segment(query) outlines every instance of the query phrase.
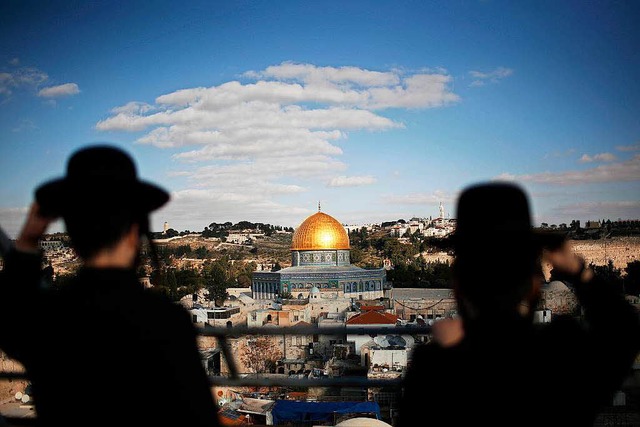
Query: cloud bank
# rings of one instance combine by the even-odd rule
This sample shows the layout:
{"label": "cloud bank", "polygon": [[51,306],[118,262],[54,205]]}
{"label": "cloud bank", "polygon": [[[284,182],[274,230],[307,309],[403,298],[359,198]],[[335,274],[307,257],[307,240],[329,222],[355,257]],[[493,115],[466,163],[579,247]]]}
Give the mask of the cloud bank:
{"label": "cloud bank", "polygon": [[48,74],[34,67],[21,66],[19,58],[14,58],[8,61],[9,67],[0,73],[0,96],[3,96],[5,100],[9,98],[15,90],[28,90],[40,97],[49,98],[55,98],[77,94],[81,91],[76,83],[69,83],[41,88],[40,87],[49,80]]}
{"label": "cloud bank", "polygon": [[560,172],[545,172],[534,174],[517,175],[505,173],[494,178],[496,179],[513,180],[541,184],[564,185],[575,185],[601,183],[640,181],[640,153],[628,160],[619,162],[604,164],[593,168]]}
{"label": "cloud bank", "polygon": [[[400,70],[374,71],[356,67],[321,67],[311,64],[285,62],[262,70],[245,72],[236,80],[209,87],[186,88],[158,96],[153,103],[133,101],[112,109],[110,115],[95,125],[99,131],[140,132],[138,143],[171,150],[180,168],[172,173],[188,180],[191,188],[205,191],[197,196],[216,201],[226,193],[251,192],[251,202],[270,204],[273,196],[303,192],[315,184],[331,188],[369,185],[377,182],[374,176],[350,176],[345,173],[349,167],[340,158],[350,133],[361,131],[382,132],[405,127],[403,123],[383,115],[384,111],[394,109],[424,109],[441,107],[458,102],[460,98],[449,88],[453,78],[443,70],[407,73]],[[182,198],[195,197],[195,193],[180,193]]]}
{"label": "cloud bank", "polygon": [[29,67],[19,67],[6,72],[0,72],[0,95],[8,96],[12,95],[13,91],[17,89],[25,89],[34,88],[48,80],[48,75],[37,68]]}

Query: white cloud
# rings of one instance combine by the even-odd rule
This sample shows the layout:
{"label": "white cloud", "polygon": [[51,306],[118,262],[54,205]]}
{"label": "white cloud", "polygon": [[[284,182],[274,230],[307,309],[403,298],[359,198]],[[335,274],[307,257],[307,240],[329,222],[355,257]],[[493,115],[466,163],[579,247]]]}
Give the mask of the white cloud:
{"label": "white cloud", "polygon": [[9,62],[10,65],[14,66],[18,66],[20,63],[20,62],[19,58],[15,57],[17,58],[12,58]]}
{"label": "white cloud", "polygon": [[625,152],[636,151],[640,151],[640,144],[633,144],[635,145],[620,146],[622,145],[615,146],[616,150]]}
{"label": "white cloud", "polygon": [[117,107],[112,109],[111,112],[115,114],[127,114],[131,115],[148,113],[154,109],[152,105],[145,103],[141,102],[131,101],[123,106]]}
{"label": "white cloud", "polygon": [[244,74],[248,77],[259,78],[264,77],[285,80],[290,80],[303,81],[307,83],[320,83],[324,82],[341,83],[353,83],[364,86],[381,86],[394,85],[399,83],[400,79],[397,73],[393,72],[380,72],[365,70],[355,67],[346,66],[337,68],[333,67],[320,67],[310,64],[300,64],[289,62],[285,62],[279,65],[271,66],[260,72],[249,72]]}
{"label": "white cloud", "polygon": [[[154,230],[160,231],[164,221],[168,221],[171,227],[178,230],[200,231],[208,224],[215,222],[248,220],[286,226],[297,226],[302,219],[314,212],[310,209],[303,209],[275,202],[260,193],[243,193],[228,191],[224,189],[190,189],[173,192],[169,204],[152,214],[152,226]],[[195,229],[194,224],[202,224],[199,228]],[[273,218],[277,218],[278,224],[274,223]]]}
{"label": "white cloud", "polygon": [[80,93],[79,86],[75,83],[67,83],[59,85],[42,88],[38,93],[38,96],[48,98],[54,98],[75,95]]}
{"label": "white cloud", "polygon": [[496,177],[496,179],[506,179],[543,184],[564,185],[574,185],[595,183],[622,182],[640,181],[640,154],[626,161],[601,165],[590,169],[559,172],[545,172],[534,174],[519,175],[503,174]]}
{"label": "white cloud", "polygon": [[388,195],[384,197],[385,203],[388,203],[392,205],[425,205],[438,207],[440,202],[444,204],[451,204],[455,202],[458,193],[452,194],[441,190],[437,190],[431,193],[413,193],[401,195]]}
{"label": "white cloud", "polygon": [[35,88],[37,87],[48,79],[48,75],[37,68],[29,67],[21,67],[8,72],[4,72],[0,73],[0,95],[9,96],[13,93],[13,90],[25,88]]}
{"label": "white cloud", "polygon": [[592,157],[586,154],[583,154],[578,161],[581,163],[585,163],[592,162],[595,160]]}
{"label": "white cloud", "polygon": [[368,185],[374,184],[378,180],[374,177],[369,175],[367,176],[343,176],[345,175],[335,177],[330,180],[327,185],[330,187],[348,187]]}
{"label": "white cloud", "polygon": [[543,156],[544,159],[548,159],[561,158],[572,156],[575,154],[576,150],[575,148],[569,148],[569,149],[562,151],[556,151],[548,153]]}
{"label": "white cloud", "polygon": [[136,142],[172,150],[172,157],[181,164],[171,174],[185,179],[192,188],[209,192],[223,187],[228,193],[269,194],[268,201],[275,196],[302,193],[315,184],[327,183],[331,186],[367,185],[376,182],[373,177],[342,176],[349,167],[340,159],[351,132],[371,131],[378,132],[402,128],[404,124],[379,113],[386,108],[434,108],[457,102],[460,98],[449,89],[452,79],[444,70],[423,70],[411,74],[398,70],[374,71],[356,67],[324,67],[286,62],[260,70],[244,73],[241,81],[229,81],[215,86],[186,88],[160,95],[150,104],[132,101],[111,110],[111,114],[96,124],[96,129],[103,131],[142,132]]}
{"label": "white cloud", "polygon": [[640,217],[640,201],[635,200],[631,201],[596,201],[572,203],[559,205],[551,209],[550,213],[559,218],[571,218],[587,220],[599,220],[604,218],[613,220],[622,219],[636,219]]}
{"label": "white cloud", "polygon": [[[153,104],[133,101],[111,110],[111,115],[95,124],[98,130],[107,131],[144,132],[138,139],[139,143],[177,150],[173,157],[178,161],[206,163],[206,167],[188,171],[185,175],[201,186],[222,185],[235,187],[247,181],[246,174],[259,175],[261,181],[278,180],[274,191],[291,190],[291,178],[311,177],[328,182],[335,173],[346,169],[346,165],[336,159],[342,155],[341,141],[346,141],[351,131],[385,131],[405,126],[376,112],[384,108],[431,108],[456,102],[459,97],[448,89],[452,78],[443,70],[406,74],[396,70],[382,72],[353,67],[319,67],[314,65],[285,62],[262,70],[245,73],[244,78],[259,79],[251,84],[232,81],[209,87],[186,88],[158,96]],[[365,185],[372,178],[352,177],[334,182]],[[219,182],[218,176],[233,174],[233,181]]]}
{"label": "white cloud", "polygon": [[[259,158],[251,161],[235,162],[223,165],[215,164],[178,172],[178,175],[186,177],[200,187],[218,187],[233,188],[251,191],[270,191],[269,186],[273,185],[273,180],[280,180],[288,178],[305,179],[327,176],[346,169],[347,167],[344,163],[327,156],[318,155],[308,156],[302,161],[297,157],[275,155],[271,157]],[[303,187],[282,187],[277,188],[288,188],[290,193],[292,188],[298,188],[298,191],[303,191]]]}
{"label": "white cloud", "polygon": [[[0,226],[10,239],[16,239],[26,220],[29,209],[29,207],[0,207]],[[48,226],[47,232],[56,232],[63,231],[64,227],[62,220],[57,220]]]}
{"label": "white cloud", "polygon": [[488,83],[496,83],[503,79],[512,75],[514,70],[507,68],[503,67],[499,67],[494,70],[487,72],[482,72],[473,70],[468,73],[473,79],[469,86],[473,86],[471,87],[483,86]]}
{"label": "white cloud", "polygon": [[518,176],[513,174],[507,173],[506,172],[492,178],[493,180],[498,181],[514,181],[518,179]]}
{"label": "white cloud", "polygon": [[0,225],[5,233],[12,239],[16,238],[26,218],[28,211],[28,207],[4,207],[0,209]]}
{"label": "white cloud", "polygon": [[611,162],[615,160],[616,160],[616,156],[610,153],[602,153],[592,156],[585,154],[584,153],[578,161],[582,163],[599,162]]}

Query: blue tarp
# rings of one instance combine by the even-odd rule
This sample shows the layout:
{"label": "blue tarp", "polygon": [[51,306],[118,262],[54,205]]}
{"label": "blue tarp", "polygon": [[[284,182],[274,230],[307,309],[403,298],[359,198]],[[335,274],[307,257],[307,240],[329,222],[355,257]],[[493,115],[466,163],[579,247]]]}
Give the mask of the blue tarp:
{"label": "blue tarp", "polygon": [[313,402],[299,401],[277,400],[271,410],[274,426],[284,422],[293,421],[334,421],[334,414],[363,414],[375,413],[378,420],[381,418],[379,405],[375,402]]}

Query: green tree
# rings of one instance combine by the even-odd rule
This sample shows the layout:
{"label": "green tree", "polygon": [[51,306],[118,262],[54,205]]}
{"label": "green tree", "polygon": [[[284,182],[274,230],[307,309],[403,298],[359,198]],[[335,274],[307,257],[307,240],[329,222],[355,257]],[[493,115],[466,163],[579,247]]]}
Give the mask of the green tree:
{"label": "green tree", "polygon": [[351,251],[350,252],[350,260],[352,264],[357,264],[363,261],[364,257],[364,253],[360,248],[356,247],[352,247]]}
{"label": "green tree", "polygon": [[209,300],[214,302],[218,306],[222,306],[228,295],[226,290],[229,284],[227,272],[223,266],[218,262],[212,264],[210,268],[205,273],[205,286],[209,292]]}
{"label": "green tree", "polygon": [[614,267],[613,261],[610,259],[607,264],[608,265],[600,266],[594,265],[593,263],[589,266],[594,270],[594,274],[610,286],[614,287],[618,291],[621,293],[624,292],[623,287],[623,283],[621,271],[620,269]]}
{"label": "green tree", "polygon": [[165,238],[169,238],[174,237],[180,235],[180,233],[176,230],[172,228],[169,228],[165,233]]}
{"label": "green tree", "polygon": [[178,294],[178,284],[175,273],[173,269],[169,269],[166,273],[166,285],[168,289],[170,298],[175,301],[179,299]]}
{"label": "green tree", "polygon": [[280,292],[280,297],[283,299],[292,299],[294,298],[292,294],[292,293],[287,290],[284,290]]}
{"label": "green tree", "polygon": [[248,275],[244,274],[240,274],[237,279],[237,283],[239,287],[251,287],[251,279]]}
{"label": "green tree", "polygon": [[210,256],[209,252],[205,246],[199,246],[194,252],[196,258],[200,259],[204,259]]}

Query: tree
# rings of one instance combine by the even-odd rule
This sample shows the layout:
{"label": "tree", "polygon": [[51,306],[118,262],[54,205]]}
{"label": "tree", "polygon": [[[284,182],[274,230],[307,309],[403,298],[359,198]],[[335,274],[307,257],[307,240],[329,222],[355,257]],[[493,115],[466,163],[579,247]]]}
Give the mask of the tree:
{"label": "tree", "polygon": [[195,250],[195,254],[196,258],[200,259],[204,259],[208,257],[209,256],[209,252],[205,246],[200,246]]}
{"label": "tree", "polygon": [[226,291],[228,284],[228,279],[227,272],[219,262],[215,262],[211,266],[204,274],[205,276],[205,286],[209,292],[209,300],[214,302],[218,306],[222,306],[228,295]]}
{"label": "tree", "polygon": [[237,281],[239,287],[251,287],[251,279],[248,275],[244,274],[242,274],[238,276]]}
{"label": "tree", "polygon": [[248,341],[240,358],[243,364],[254,373],[261,373],[274,372],[276,363],[282,356],[281,351],[274,341],[272,337],[264,336],[251,336]]}
{"label": "tree", "polygon": [[360,248],[356,247],[352,247],[351,251],[350,252],[350,260],[352,264],[356,264],[360,263],[363,259],[364,258],[364,254],[362,250]]}
{"label": "tree", "polygon": [[166,281],[169,292],[169,295],[172,300],[178,300],[178,294],[177,290],[178,286],[176,276],[173,269],[169,269],[166,273]]}
{"label": "tree", "polygon": [[176,230],[172,228],[170,228],[166,230],[165,237],[168,238],[174,237],[180,235],[180,233]]}
{"label": "tree", "polygon": [[280,292],[280,297],[283,299],[292,299],[294,298],[290,291],[285,290]]}
{"label": "tree", "polygon": [[174,270],[173,274],[175,274],[178,289],[184,288],[183,292],[182,290],[183,296],[188,293],[194,293],[202,287],[204,283],[203,279],[201,275],[196,269],[192,268],[183,268],[185,269]]}
{"label": "tree", "polygon": [[621,293],[623,292],[623,282],[621,273],[620,269],[614,267],[613,261],[610,259],[606,265],[602,266],[598,266],[591,263],[590,266],[594,272],[594,274],[607,284],[608,286],[612,286]]}

